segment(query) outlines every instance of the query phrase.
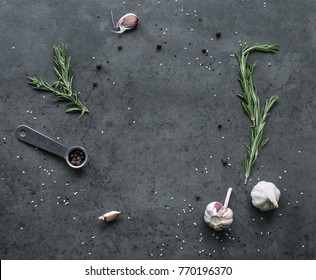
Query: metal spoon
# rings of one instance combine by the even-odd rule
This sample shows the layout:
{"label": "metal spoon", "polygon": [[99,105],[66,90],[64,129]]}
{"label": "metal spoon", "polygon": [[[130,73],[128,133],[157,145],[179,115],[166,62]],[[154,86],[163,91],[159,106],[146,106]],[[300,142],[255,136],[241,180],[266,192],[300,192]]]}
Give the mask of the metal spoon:
{"label": "metal spoon", "polygon": [[[79,146],[67,147],[61,144],[39,132],[25,125],[21,125],[16,128],[15,135],[17,139],[28,144],[32,145],[64,158],[69,166],[76,169],[83,167],[86,163],[88,159],[87,153],[85,149]],[[76,151],[81,152],[83,157],[82,161],[79,165],[71,164],[71,157]]]}

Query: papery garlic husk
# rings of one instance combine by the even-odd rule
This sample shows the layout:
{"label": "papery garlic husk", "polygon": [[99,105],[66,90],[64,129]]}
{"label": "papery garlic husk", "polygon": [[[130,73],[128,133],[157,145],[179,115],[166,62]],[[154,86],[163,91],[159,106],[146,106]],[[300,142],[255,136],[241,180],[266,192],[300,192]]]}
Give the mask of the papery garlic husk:
{"label": "papery garlic husk", "polygon": [[221,230],[229,228],[233,221],[233,212],[228,206],[229,201],[232,190],[232,188],[229,188],[225,201],[224,205],[223,205],[219,202],[213,202],[207,205],[204,215],[204,220],[209,226],[217,231],[221,231]]}
{"label": "papery garlic husk", "polygon": [[139,20],[137,16],[135,14],[131,13],[125,14],[127,15],[122,16],[116,25],[114,24],[113,15],[111,12],[112,16],[112,20],[114,28],[118,28],[121,30],[115,31],[112,32],[118,33],[122,33],[127,30],[129,30],[135,28],[138,24]]}
{"label": "papery garlic husk", "polygon": [[272,183],[264,181],[259,181],[253,188],[251,192],[252,203],[254,207],[258,208],[262,211],[267,211],[272,210],[276,208],[278,208],[278,204],[279,200],[281,194],[279,189]]}
{"label": "papery garlic husk", "polygon": [[109,212],[108,212],[99,217],[99,219],[100,219],[106,222],[111,222],[116,220],[120,214],[122,212],[118,211],[111,211]]}

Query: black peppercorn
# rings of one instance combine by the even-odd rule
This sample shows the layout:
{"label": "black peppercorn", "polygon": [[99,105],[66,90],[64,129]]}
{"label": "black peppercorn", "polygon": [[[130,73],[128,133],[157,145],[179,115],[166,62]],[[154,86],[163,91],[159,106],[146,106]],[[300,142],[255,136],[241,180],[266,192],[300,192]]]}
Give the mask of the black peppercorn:
{"label": "black peppercorn", "polygon": [[123,47],[121,46],[123,45],[119,45],[118,48],[118,50],[122,50]]}
{"label": "black peppercorn", "polygon": [[206,47],[205,49],[204,47],[202,50],[202,53],[206,53],[207,51]]}
{"label": "black peppercorn", "polygon": [[217,40],[218,39],[221,38],[221,32],[217,32],[216,35]]}
{"label": "black peppercorn", "polygon": [[73,150],[69,155],[69,160],[72,165],[76,166],[80,166],[85,160],[85,154],[80,150]]}
{"label": "black peppercorn", "polygon": [[94,82],[92,83],[93,87],[97,87],[98,83],[96,82]]}
{"label": "black peppercorn", "polygon": [[102,66],[103,65],[100,64],[96,65],[96,69],[99,70],[103,69],[102,68]]}
{"label": "black peppercorn", "polygon": [[223,159],[222,160],[222,163],[225,167],[228,163],[228,161]]}
{"label": "black peppercorn", "polygon": [[158,43],[156,47],[159,51],[162,47],[162,44],[160,43]]}
{"label": "black peppercorn", "polygon": [[218,124],[218,128],[221,129],[222,127],[222,125],[220,124]]}

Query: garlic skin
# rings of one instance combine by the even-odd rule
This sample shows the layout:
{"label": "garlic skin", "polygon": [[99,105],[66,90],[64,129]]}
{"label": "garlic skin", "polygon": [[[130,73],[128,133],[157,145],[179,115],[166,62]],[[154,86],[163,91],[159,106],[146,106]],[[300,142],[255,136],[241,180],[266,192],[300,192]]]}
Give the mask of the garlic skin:
{"label": "garlic skin", "polygon": [[111,211],[109,212],[108,212],[99,217],[99,219],[104,221],[107,222],[111,222],[116,220],[120,214],[122,212],[118,211]]}
{"label": "garlic skin", "polygon": [[138,25],[139,19],[135,14],[131,13],[129,13],[121,17],[117,24],[114,24],[114,21],[112,11],[111,13],[113,26],[114,28],[118,28],[121,30],[116,31],[112,30],[113,32],[118,33],[122,33],[127,30],[133,29],[134,28]]}
{"label": "garlic skin", "polygon": [[259,181],[253,188],[250,195],[251,195],[252,201],[253,206],[261,210],[262,211],[267,211],[272,210],[276,208],[278,208],[278,202],[281,194],[280,191],[273,183],[264,181]]}
{"label": "garlic skin", "polygon": [[209,226],[217,231],[221,231],[221,230],[229,228],[233,221],[233,212],[228,206],[232,190],[232,188],[229,188],[226,197],[224,205],[223,205],[219,202],[216,201],[211,203],[207,205],[204,215],[204,220]]}

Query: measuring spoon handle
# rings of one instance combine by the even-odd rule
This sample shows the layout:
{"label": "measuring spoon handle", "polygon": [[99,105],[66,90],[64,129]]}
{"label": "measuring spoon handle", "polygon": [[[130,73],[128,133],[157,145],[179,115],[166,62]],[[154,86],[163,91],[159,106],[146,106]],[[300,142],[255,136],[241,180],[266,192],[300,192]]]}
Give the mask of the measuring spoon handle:
{"label": "measuring spoon handle", "polygon": [[66,158],[68,153],[68,148],[65,146],[48,137],[41,133],[25,125],[21,125],[17,127],[15,134],[17,139],[28,144],[32,145],[49,152],[57,155],[61,157]]}

